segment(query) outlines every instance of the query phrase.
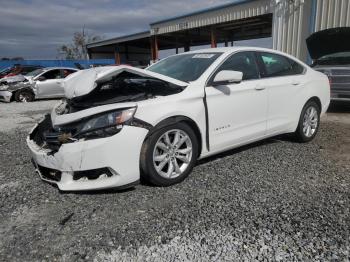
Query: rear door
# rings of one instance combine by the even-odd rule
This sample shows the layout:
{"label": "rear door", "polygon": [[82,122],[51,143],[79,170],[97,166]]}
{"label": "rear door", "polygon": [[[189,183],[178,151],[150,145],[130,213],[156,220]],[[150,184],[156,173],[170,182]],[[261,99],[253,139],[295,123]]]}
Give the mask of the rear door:
{"label": "rear door", "polygon": [[295,61],[285,56],[279,54],[266,52],[258,52],[258,61],[260,65],[262,78],[261,83],[262,86],[266,87],[268,96],[268,107],[267,130],[267,134],[273,134],[288,131],[294,123],[295,118],[297,114],[300,114],[299,109],[298,96],[305,83],[304,73],[306,69],[301,65]]}
{"label": "rear door", "polygon": [[[267,94],[265,89],[260,87],[260,76],[254,52],[240,52],[232,55],[219,67],[209,81],[208,86],[205,88],[208,111],[208,117],[210,149],[215,151],[231,147],[235,145],[242,144],[265,136],[267,115]],[[240,83],[230,83],[217,86],[213,86],[211,82],[215,75],[222,70],[228,70],[239,71],[243,73],[243,81]]]}

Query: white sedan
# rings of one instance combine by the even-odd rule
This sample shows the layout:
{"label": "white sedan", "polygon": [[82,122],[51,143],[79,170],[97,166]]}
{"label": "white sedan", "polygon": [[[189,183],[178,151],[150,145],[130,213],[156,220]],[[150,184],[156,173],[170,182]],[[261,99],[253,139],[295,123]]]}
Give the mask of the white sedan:
{"label": "white sedan", "polygon": [[79,70],[78,69],[66,67],[48,67],[46,68],[40,68],[30,72],[24,76],[22,75],[14,76],[3,80],[2,86],[0,82],[0,101],[9,102],[13,100],[20,102],[30,102],[36,99],[53,98],[60,98],[64,97],[64,91],[62,87],[62,82],[64,78],[73,73]]}
{"label": "white sedan", "polygon": [[34,165],[43,180],[56,184],[60,190],[69,191],[102,189],[116,187],[123,188],[133,186],[142,178],[157,186],[168,186],[182,181],[189,175],[197,160],[240,146],[284,133],[293,133],[300,142],[307,142],[313,139],[317,133],[322,115],[327,110],[330,100],[330,91],[328,78],[295,58],[283,53],[267,49],[242,47],[237,48],[220,48],[200,50],[171,56],[156,63],[144,70],[127,66],[103,67],[79,71],[66,78],[64,82],[66,100],[61,103],[34,128],[27,139]]}

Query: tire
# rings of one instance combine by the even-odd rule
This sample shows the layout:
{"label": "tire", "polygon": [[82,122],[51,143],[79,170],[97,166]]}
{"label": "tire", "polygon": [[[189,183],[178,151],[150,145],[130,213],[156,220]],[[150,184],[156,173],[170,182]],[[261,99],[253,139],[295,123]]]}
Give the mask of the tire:
{"label": "tire", "polygon": [[320,122],[320,108],[318,104],[314,101],[310,101],[305,104],[301,113],[297,129],[295,132],[295,136],[297,140],[298,141],[304,143],[313,140],[317,133],[319,128]]}
{"label": "tire", "polygon": [[22,90],[18,90],[15,94],[15,101],[20,102],[30,102],[34,101],[34,95],[31,91],[24,89]]}
{"label": "tire", "polygon": [[176,184],[184,180],[191,172],[196,162],[198,155],[198,141],[194,132],[185,122],[179,122],[156,130],[145,142],[142,148],[140,160],[142,171],[142,179],[156,186],[168,186]]}

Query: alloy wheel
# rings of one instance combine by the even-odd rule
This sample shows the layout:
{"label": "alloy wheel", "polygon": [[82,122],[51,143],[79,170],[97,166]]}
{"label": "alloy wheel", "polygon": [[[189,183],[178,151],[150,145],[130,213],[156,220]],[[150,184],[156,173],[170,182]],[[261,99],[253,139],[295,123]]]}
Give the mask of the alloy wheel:
{"label": "alloy wheel", "polygon": [[159,175],[163,177],[168,179],[172,179],[177,177],[181,175],[187,168],[192,158],[192,152],[193,152],[191,139],[187,133],[182,130],[178,129],[174,129],[166,132],[160,137],[155,145],[153,153],[153,164],[156,171]]}
{"label": "alloy wheel", "polygon": [[28,96],[27,94],[20,94],[19,97],[20,102],[28,102],[29,97]]}
{"label": "alloy wheel", "polygon": [[317,129],[319,118],[317,109],[313,106],[311,106],[306,109],[303,119],[303,132],[306,137],[308,137],[308,138],[313,136]]}

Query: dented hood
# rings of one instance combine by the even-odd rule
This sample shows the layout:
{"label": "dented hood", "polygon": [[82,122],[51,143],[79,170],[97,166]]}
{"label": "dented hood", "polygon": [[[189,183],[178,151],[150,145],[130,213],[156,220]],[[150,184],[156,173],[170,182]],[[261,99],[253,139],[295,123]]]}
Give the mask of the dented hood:
{"label": "dented hood", "polygon": [[66,98],[70,98],[68,99],[85,95],[89,93],[96,88],[99,83],[111,80],[114,77],[123,72],[132,73],[139,76],[146,77],[154,78],[171,83],[176,85],[186,87],[188,83],[160,74],[143,69],[123,65],[121,66],[114,66],[100,67],[83,70],[77,72],[73,74],[68,76],[63,83]]}
{"label": "dented hood", "polygon": [[4,82],[11,83],[20,82],[26,80],[26,77],[20,74],[19,75],[11,76],[2,78],[1,80],[0,78],[0,82]]}
{"label": "dented hood", "polygon": [[306,41],[309,52],[312,59],[318,59],[326,55],[342,52],[346,52],[350,51],[350,27],[339,27],[337,28],[327,29],[314,33],[307,38]]}

